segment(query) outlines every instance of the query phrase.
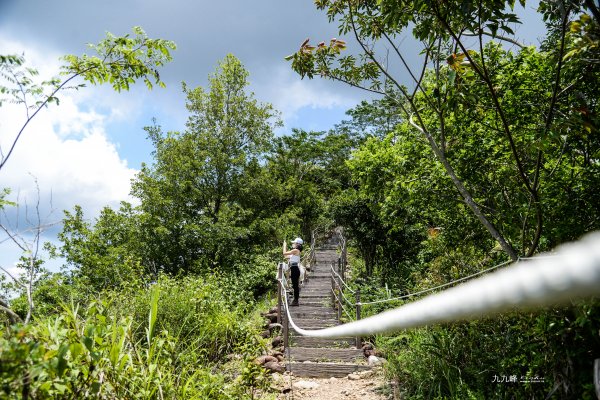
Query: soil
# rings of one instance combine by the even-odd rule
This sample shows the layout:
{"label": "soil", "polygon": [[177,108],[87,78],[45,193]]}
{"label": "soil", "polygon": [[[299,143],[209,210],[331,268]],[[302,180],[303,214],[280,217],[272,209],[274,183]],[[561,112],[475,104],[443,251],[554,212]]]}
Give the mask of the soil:
{"label": "soil", "polygon": [[299,400],[303,399],[318,400],[393,400],[393,395],[392,386],[385,381],[382,370],[380,369],[359,373],[351,374],[343,378],[334,378],[324,379],[291,377],[287,373],[283,375],[277,374],[273,374],[273,380],[280,393],[277,398],[279,400]]}

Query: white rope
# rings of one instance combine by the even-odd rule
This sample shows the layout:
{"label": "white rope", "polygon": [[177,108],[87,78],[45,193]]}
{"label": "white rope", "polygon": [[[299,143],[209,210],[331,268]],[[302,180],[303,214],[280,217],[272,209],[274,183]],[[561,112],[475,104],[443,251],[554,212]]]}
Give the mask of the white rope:
{"label": "white rope", "polygon": [[364,305],[370,305],[389,302],[403,299],[434,291],[441,288],[447,287],[485,273],[494,270],[498,268],[512,263],[512,260],[510,260],[505,262],[462,278],[431,288],[426,289],[421,291],[393,298],[377,300],[366,302],[361,302],[357,304]]}
{"label": "white rope", "polygon": [[357,293],[346,284],[341,276],[334,270],[333,266],[331,266],[331,270],[339,279],[345,288],[353,294]]}
{"label": "white rope", "polygon": [[[354,318],[348,313],[346,309],[340,301],[340,300],[336,293],[334,289],[331,289],[333,295],[337,301],[337,303],[349,318],[351,320]],[[346,300],[347,302],[347,299]]]}
{"label": "white rope", "polygon": [[357,304],[351,301],[347,298],[342,290],[340,290],[340,292],[343,298],[350,306],[355,307],[356,305]]}
{"label": "white rope", "polygon": [[514,265],[443,291],[406,305],[365,319],[333,327],[317,330],[306,330],[298,327],[289,319],[296,332],[304,336],[333,338],[348,336],[364,336],[453,321],[474,319],[516,309],[530,309],[551,305],[565,304],[575,299],[600,294],[600,231],[584,237],[581,241],[560,246],[554,258],[542,258]]}

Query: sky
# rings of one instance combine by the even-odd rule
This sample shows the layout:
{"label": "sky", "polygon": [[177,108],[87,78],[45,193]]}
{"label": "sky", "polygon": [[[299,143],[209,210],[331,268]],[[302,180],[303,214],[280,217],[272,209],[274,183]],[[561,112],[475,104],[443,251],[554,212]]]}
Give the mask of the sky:
{"label": "sky", "polygon": [[[155,118],[164,131],[183,131],[187,115],[180,83],[185,82],[189,87],[206,86],[219,61],[229,53],[239,58],[249,72],[250,89],[259,101],[270,103],[282,113],[284,127],[276,131],[278,135],[289,134],[294,127],[309,130],[328,130],[345,118],[345,112],[370,95],[365,92],[322,79],[302,80],[283,58],[296,51],[305,38],[311,38],[313,43],[338,37],[337,24],[329,22],[325,13],[316,9],[311,0],[232,0],[210,1],[172,0],[114,0],[92,1],[70,0],[0,0],[0,54],[24,54],[28,66],[37,68],[44,79],[58,75],[61,55],[90,53],[85,43],[98,43],[108,31],[118,36],[130,33],[133,26],[141,26],[150,37],[172,40],[177,46],[172,62],[161,69],[161,78],[168,86],[149,91],[142,85],[135,85],[130,91],[117,93],[107,86],[89,86],[77,91],[64,92],[60,97],[61,103],[42,110],[25,130],[10,160],[0,172],[0,188],[12,188],[10,198],[21,206],[6,208],[3,222],[10,224],[15,232],[23,232],[37,221],[36,205],[39,197],[39,221],[50,226],[44,238],[54,242],[64,210],[72,210],[75,205],[81,205],[87,218],[94,219],[104,206],[118,207],[120,201],[136,202],[129,196],[130,182],[143,163],[151,163],[152,147],[143,130]],[[5,151],[26,119],[25,108],[5,102],[0,109],[0,148]],[[524,13],[526,23],[517,28],[517,35],[528,44],[537,44],[543,27],[537,19],[527,19],[535,5],[528,5]],[[11,269],[19,256],[18,247],[0,235],[0,266]],[[409,54],[416,49],[408,39],[402,45]],[[349,37],[349,51],[357,46]]]}

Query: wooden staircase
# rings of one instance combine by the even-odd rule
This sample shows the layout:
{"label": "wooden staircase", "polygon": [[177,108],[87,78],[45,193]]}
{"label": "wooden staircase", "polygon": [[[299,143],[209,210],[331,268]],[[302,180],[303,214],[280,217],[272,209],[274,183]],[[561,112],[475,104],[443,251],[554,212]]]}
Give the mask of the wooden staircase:
{"label": "wooden staircase", "polygon": [[[352,373],[370,369],[364,359],[362,349],[356,349],[355,337],[349,337],[330,339],[314,338],[299,335],[290,327],[289,349],[286,353],[290,359],[286,360],[287,370],[292,372],[295,376],[317,378],[344,377]],[[300,294],[300,307],[290,307],[291,316],[297,326],[304,329],[319,329],[338,325],[337,314],[331,302],[331,284],[330,267],[332,263],[337,263],[338,255],[334,246],[330,245],[315,251],[315,264],[308,280],[302,288]]]}

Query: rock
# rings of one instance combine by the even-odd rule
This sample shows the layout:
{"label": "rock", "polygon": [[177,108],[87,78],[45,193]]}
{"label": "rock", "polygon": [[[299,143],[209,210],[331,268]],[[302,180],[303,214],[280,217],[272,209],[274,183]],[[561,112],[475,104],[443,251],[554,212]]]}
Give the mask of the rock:
{"label": "rock", "polygon": [[338,381],[337,380],[337,378],[336,377],[333,377],[329,378],[329,381],[334,382]]}
{"label": "rock", "polygon": [[372,344],[368,342],[364,342],[362,348],[364,350],[373,350],[374,348],[373,344]]}
{"label": "rock", "polygon": [[263,355],[254,360],[254,363],[258,365],[263,365],[268,362],[278,362],[277,358],[269,355]]}
{"label": "rock", "polygon": [[284,360],[284,356],[282,355],[277,355],[276,357],[279,362],[282,362]]}
{"label": "rock", "polygon": [[380,365],[386,362],[386,360],[382,358],[380,358],[374,355],[370,355],[372,356],[369,356],[367,361],[369,366],[375,366]]}
{"label": "rock", "polygon": [[315,389],[319,387],[319,384],[315,382],[309,381],[298,381],[293,384],[293,387],[297,389]]}
{"label": "rock", "polygon": [[370,358],[368,357],[375,355],[375,351],[373,350],[364,350],[363,353],[366,358]]}
{"label": "rock", "polygon": [[351,374],[350,374],[346,377],[350,380],[360,380],[362,377],[360,375],[353,373]]}
{"label": "rock", "polygon": [[277,314],[269,314],[265,315],[266,319],[270,322],[268,323],[276,323],[277,321]]}
{"label": "rock", "polygon": [[275,361],[269,361],[264,364],[263,367],[269,371],[272,372],[280,373],[284,373],[285,371],[285,366]]}
{"label": "rock", "polygon": [[358,373],[364,378],[368,378],[372,377],[375,373],[375,371],[373,370],[365,370]]}
{"label": "rock", "polygon": [[271,336],[271,332],[268,330],[264,330],[266,331],[261,332],[260,336],[263,338],[269,338]]}
{"label": "rock", "polygon": [[278,308],[279,307],[275,306],[273,307],[270,309],[269,309],[268,313],[271,314],[277,314]]}
{"label": "rock", "polygon": [[283,328],[281,324],[275,323],[270,323],[268,327],[269,331],[271,331],[275,329],[276,328],[282,329]]}
{"label": "rock", "polygon": [[276,336],[272,341],[272,347],[277,347],[283,343],[283,338],[280,336]]}

